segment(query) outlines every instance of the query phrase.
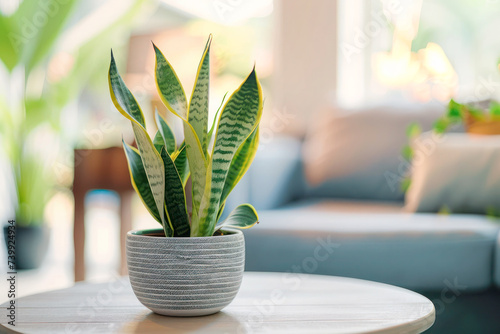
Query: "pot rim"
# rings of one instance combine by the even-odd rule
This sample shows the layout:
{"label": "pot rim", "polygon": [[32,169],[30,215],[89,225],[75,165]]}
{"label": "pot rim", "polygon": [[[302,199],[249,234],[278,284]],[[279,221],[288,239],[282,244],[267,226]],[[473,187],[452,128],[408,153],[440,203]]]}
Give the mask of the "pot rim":
{"label": "pot rim", "polygon": [[[228,228],[222,228],[222,230],[230,234],[222,235],[209,236],[199,237],[169,237],[167,238],[163,236],[162,238],[166,239],[185,240],[206,240],[212,238],[222,238],[233,237],[243,234],[241,230]],[[127,236],[134,237],[147,238],[151,238],[158,239],[158,236],[147,235],[150,234],[164,233],[163,228],[150,228],[148,229],[138,229],[132,230],[127,232]]]}

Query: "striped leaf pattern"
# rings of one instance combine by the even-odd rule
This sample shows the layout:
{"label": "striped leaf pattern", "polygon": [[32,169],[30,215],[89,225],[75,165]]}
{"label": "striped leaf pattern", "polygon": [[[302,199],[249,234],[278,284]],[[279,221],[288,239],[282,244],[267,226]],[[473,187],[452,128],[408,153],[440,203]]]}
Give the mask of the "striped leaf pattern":
{"label": "striped leaf pattern", "polygon": [[[185,92],[173,68],[158,48],[153,44],[156,58],[155,71],[155,79],[158,92],[167,109],[183,121],[184,141],[178,149],[173,132],[165,120],[156,109],[155,118],[158,130],[152,141],[146,131],[144,117],[139,104],[125,85],[118,72],[115,61],[112,54],[108,78],[111,97],[117,109],[131,122],[138,149],[123,143],[130,171],[132,185],[153,217],[162,224],[166,237],[196,237],[211,236],[217,230],[223,227],[248,228],[258,222],[258,215],[250,204],[239,205],[224,222],[216,226],[225,206],[226,198],[248,169],[257,151],[259,134],[258,128],[263,108],[261,87],[254,68],[237,90],[233,93],[224,105],[225,95],[211,127],[208,131],[208,122],[210,59],[210,49],[212,38],[210,34],[199,64],[191,98],[188,105]],[[187,209],[185,186],[190,175],[192,182],[192,211],[190,219]]]}
{"label": "striped leaf pattern", "polygon": [[201,144],[203,152],[207,151],[208,140],[207,136],[208,118],[209,94],[209,83],[210,67],[209,54],[212,37],[210,34],[202,57],[200,61],[189,106],[188,115],[188,121],[192,126]]}
{"label": "striped leaf pattern", "polygon": [[259,218],[257,213],[253,206],[249,204],[240,205],[232,211],[224,222],[221,223],[216,226],[216,231],[222,228],[230,228],[247,229],[253,226],[259,222]]}
{"label": "striped leaf pattern", "polygon": [[163,55],[159,49],[153,44],[154,49],[157,60],[155,66],[155,70],[157,87],[161,94],[162,99],[164,99],[165,105],[169,110],[183,119],[187,120],[187,113],[188,113],[186,96],[183,88],[173,68]]}
{"label": "striped leaf pattern", "polygon": [[161,157],[155,148],[146,130],[136,123],[132,122],[133,131],[146,173],[152,193],[154,197],[160,216],[163,226],[166,227],[166,222],[163,207],[164,209],[164,193],[165,175],[163,163]]}
{"label": "striped leaf pattern", "polygon": [[225,202],[221,202],[223,203],[220,205],[216,219],[216,222],[218,222],[224,210],[225,206]]}
{"label": "striped leaf pattern", "polygon": [[262,112],[262,91],[254,69],[239,88],[231,96],[222,111],[218,125],[212,156],[212,158],[209,163],[209,169],[207,175],[207,184],[210,188],[205,189],[199,213],[200,221],[198,226],[192,225],[192,236],[207,236],[213,234],[221,198],[229,168],[236,152],[241,145],[252,133],[259,123]]}
{"label": "striped leaf pattern", "polygon": [[174,232],[174,237],[190,237],[190,228],[189,219],[186,206],[185,194],[181,178],[180,177],[175,166],[174,162],[163,147],[161,154],[164,163],[165,175],[165,201],[167,216],[170,225]]}
{"label": "striped leaf pattern", "polygon": [[193,209],[195,219],[197,217],[196,213],[198,212],[203,194],[205,189],[207,168],[207,161],[206,161],[199,142],[193,129],[186,121],[184,124],[184,132],[186,144],[186,153],[191,175],[192,185]]}
{"label": "striped leaf pattern", "polygon": [[[186,146],[186,152],[191,174],[192,181],[193,215],[192,221],[199,219],[197,215],[205,188],[206,181],[207,163],[199,140],[193,128],[187,119],[187,110],[184,110],[183,104],[177,102],[185,99],[184,91],[173,69],[159,49],[155,47],[156,59],[156,69],[155,73],[158,92],[163,102],[168,109],[183,120],[184,133]],[[175,98],[174,94],[181,95]]]}
{"label": "striped leaf pattern", "polygon": [[144,169],[140,155],[138,151],[133,147],[129,145],[122,141],[123,146],[124,150],[128,163],[129,170],[131,179],[131,183],[134,189],[147,209],[156,221],[157,220],[161,225],[161,219],[152,193],[150,188],[146,173]]}
{"label": "striped leaf pattern", "polygon": [[119,74],[114,58],[112,51],[111,53],[111,61],[109,70],[108,81],[112,99],[114,104],[121,114],[127,118],[136,122],[144,128],[145,128],[145,123],[143,114],[136,100],[130,91],[129,91],[124,82]]}
{"label": "striped leaf pattern", "polygon": [[156,150],[153,143],[148,135],[144,126],[144,118],[141,110],[137,102],[130,91],[125,85],[119,74],[113,57],[112,56],[108,77],[108,81],[112,100],[118,110],[127,118],[131,121],[134,134],[136,141],[147,177],[161,220],[163,226],[165,226],[164,205],[164,179],[165,175],[163,163],[160,155]]}
{"label": "striped leaf pattern", "polygon": [[185,186],[190,174],[190,171],[188,162],[187,157],[186,150],[185,146],[181,146],[180,150],[179,150],[177,155],[174,160],[175,165],[181,179],[183,185],[185,188]]}
{"label": "striped leaf pattern", "polygon": [[221,203],[224,203],[229,194],[240,180],[246,172],[250,166],[254,158],[257,151],[259,139],[259,128],[258,126],[239,148],[235,154],[231,162],[228,172],[226,180],[221,197]]}
{"label": "striped leaf pattern", "polygon": [[177,148],[176,141],[174,134],[170,127],[163,117],[158,113],[158,110],[155,110],[155,118],[156,124],[158,128],[158,132],[160,133],[167,151],[167,153],[172,154],[176,151]]}
{"label": "striped leaf pattern", "polygon": [[220,105],[216,112],[212,125],[207,135],[208,140],[209,144],[210,145],[217,122],[219,118],[218,117],[220,110],[221,110],[224,103],[225,99],[227,95],[227,91],[224,95]]}
{"label": "striped leaf pattern", "polygon": [[160,153],[162,148],[165,146],[164,140],[163,137],[159,131],[157,131],[155,136],[153,140],[153,144],[157,152]]}

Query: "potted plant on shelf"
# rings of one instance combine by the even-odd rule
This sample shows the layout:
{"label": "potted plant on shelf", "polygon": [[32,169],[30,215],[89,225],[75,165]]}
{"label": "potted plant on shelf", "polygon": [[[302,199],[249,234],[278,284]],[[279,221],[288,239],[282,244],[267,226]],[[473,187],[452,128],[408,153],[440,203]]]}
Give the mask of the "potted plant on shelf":
{"label": "potted plant on shelf", "polygon": [[[127,261],[132,288],[140,302],[156,313],[177,316],[197,316],[215,313],[230,303],[240,287],[244,266],[244,238],[240,229],[249,228],[258,222],[258,216],[251,204],[243,204],[234,209],[223,222],[219,221],[229,194],[250,166],[257,150],[259,126],[262,112],[262,90],[254,68],[241,85],[230,97],[224,106],[217,111],[213,124],[208,129],[208,109],[211,35],[207,42],[199,65],[191,98],[188,102],[183,88],[173,68],[158,48],[153,45],[156,57],[155,76],[158,92],[167,109],[183,121],[184,141],[178,145],[172,131],[166,121],[156,111],[155,118],[158,131],[152,140],[146,131],[144,117],[139,105],[120,77],[112,54],[109,72],[110,93],[115,106],[121,114],[131,121],[138,149],[123,143],[128,162],[133,187],[150,213],[161,225],[161,229],[130,231],[127,235]],[[186,180],[191,177],[191,196],[187,196]]]}
{"label": "potted plant on shelf", "polygon": [[500,135],[500,104],[496,101],[484,101],[473,103],[466,103],[462,104],[457,102],[452,99],[449,103],[447,113],[435,123],[434,130],[441,133],[445,132],[449,126],[461,123],[465,124],[466,133],[478,135]]}
{"label": "potted plant on shelf", "polygon": [[[447,106],[445,114],[434,122],[432,130],[435,134],[441,135],[445,133],[450,129],[455,130],[463,128],[468,135],[500,135],[500,103],[493,100],[486,100],[477,102],[461,103],[451,99]],[[404,159],[411,161],[413,157],[414,153],[411,142],[421,135],[422,131],[420,124],[416,123],[411,123],[407,128],[408,143],[403,148],[401,152]],[[409,189],[411,182],[410,176],[406,175],[401,184],[401,189],[404,193]],[[498,216],[498,214],[490,210],[490,215]],[[442,212],[447,212],[447,208],[443,208]]]}
{"label": "potted plant on shelf", "polygon": [[[444,133],[452,126],[463,126],[465,130],[468,134],[479,135],[500,135],[500,103],[493,100],[486,100],[477,102],[463,103],[459,103],[451,99],[447,107],[445,114],[434,123],[433,132],[440,134]],[[411,137],[420,134],[421,129],[419,124],[413,123],[408,127],[408,136]],[[407,146],[405,149],[408,150]]]}

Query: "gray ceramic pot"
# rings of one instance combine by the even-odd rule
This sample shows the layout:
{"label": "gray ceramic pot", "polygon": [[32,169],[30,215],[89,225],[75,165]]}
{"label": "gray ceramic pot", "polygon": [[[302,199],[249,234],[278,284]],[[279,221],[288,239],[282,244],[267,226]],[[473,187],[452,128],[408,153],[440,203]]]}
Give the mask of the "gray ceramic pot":
{"label": "gray ceramic pot", "polygon": [[128,270],[133,291],[141,303],[155,313],[173,316],[198,316],[216,313],[229,304],[235,297],[240,287],[244,268],[245,251],[244,238],[242,232],[238,230],[232,230],[227,234],[222,236],[183,238],[165,238],[162,229],[154,230],[138,230],[128,232],[126,246]]}

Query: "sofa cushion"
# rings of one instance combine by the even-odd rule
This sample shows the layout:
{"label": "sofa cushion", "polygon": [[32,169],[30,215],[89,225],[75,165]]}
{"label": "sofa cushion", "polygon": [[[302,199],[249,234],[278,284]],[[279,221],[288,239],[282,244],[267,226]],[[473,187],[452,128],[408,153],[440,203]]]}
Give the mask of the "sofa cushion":
{"label": "sofa cushion", "polygon": [[410,165],[401,155],[403,147],[409,143],[406,134],[408,125],[415,123],[420,123],[423,129],[430,129],[434,121],[444,113],[444,106],[408,106],[400,107],[392,105],[383,105],[377,107],[355,110],[332,109],[315,118],[315,122],[308,133],[303,148],[303,159],[306,177],[310,184],[307,196],[378,200],[403,200],[403,194],[400,188],[400,181],[406,174]]}
{"label": "sofa cushion", "polygon": [[411,173],[411,185],[406,195],[406,208],[412,212],[437,212],[444,207],[454,213],[472,213],[485,214],[491,211],[495,212],[500,210],[500,135],[483,136],[453,133],[442,135],[427,132],[415,139],[412,145],[414,151]]}
{"label": "sofa cushion", "polygon": [[259,212],[261,224],[245,232],[247,249],[246,270],[255,271],[291,271],[352,277],[377,281],[419,290],[440,290],[450,284],[458,285],[469,291],[488,288],[492,283],[494,248],[499,226],[482,216],[464,215],[408,214],[398,211],[374,212],[372,202],[369,208],[363,208],[365,204],[345,203],[349,208],[341,209],[342,205],[337,203],[338,209],[321,210],[316,206],[328,204],[308,202],[283,209]]}
{"label": "sofa cushion", "polygon": [[226,215],[240,204],[246,202],[251,203],[257,210],[272,209],[278,207],[303,196],[304,181],[301,164],[301,141],[297,138],[281,136],[277,136],[269,140],[262,140],[259,146],[255,159],[247,172],[236,186],[228,198],[224,211]]}

